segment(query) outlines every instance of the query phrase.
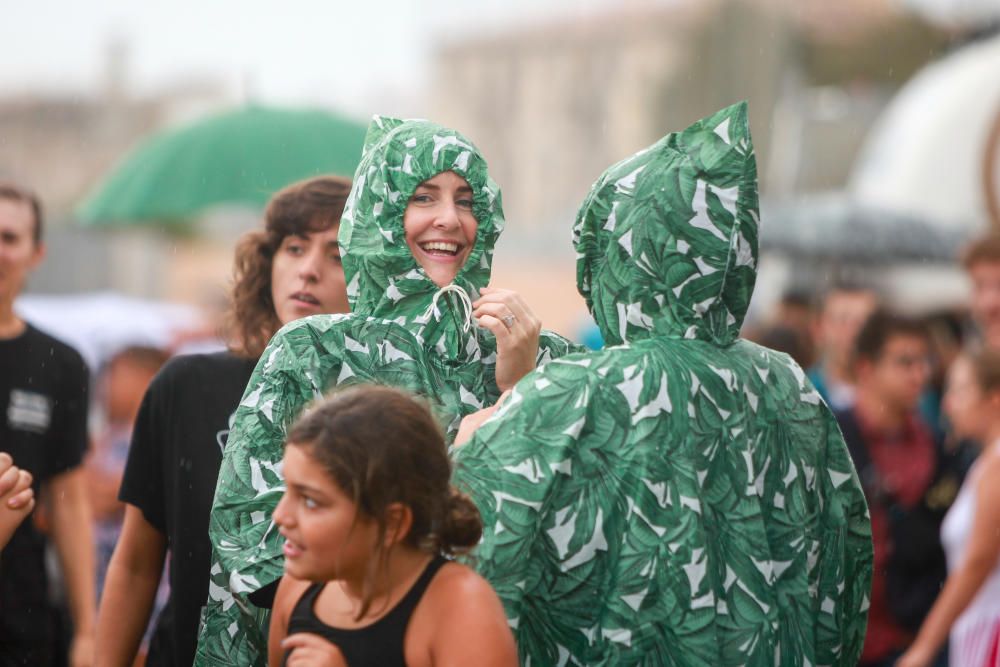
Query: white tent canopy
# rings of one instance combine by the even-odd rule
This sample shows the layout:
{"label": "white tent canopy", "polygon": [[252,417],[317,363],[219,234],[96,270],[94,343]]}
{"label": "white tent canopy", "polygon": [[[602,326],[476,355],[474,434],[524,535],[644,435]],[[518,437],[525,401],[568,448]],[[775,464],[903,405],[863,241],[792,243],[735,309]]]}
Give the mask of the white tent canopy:
{"label": "white tent canopy", "polygon": [[[862,206],[914,217],[970,235],[982,233],[989,221],[983,174],[990,128],[1000,113],[1000,39],[999,35],[963,48],[925,68],[902,88],[874,126],[853,170],[848,187],[853,200]],[[996,196],[1000,196],[999,176],[992,184]]]}
{"label": "white tent canopy", "polygon": [[74,347],[81,355],[92,371],[96,371],[116,353],[127,347],[136,345],[170,348],[175,344],[177,335],[204,326],[202,315],[191,306],[131,298],[108,292],[76,295],[26,295],[16,299],[14,310],[38,328]]}
{"label": "white tent canopy", "polygon": [[921,14],[925,19],[944,26],[954,28],[966,28],[987,25],[1000,19],[1000,3],[995,0],[903,0],[903,4],[908,8]]}

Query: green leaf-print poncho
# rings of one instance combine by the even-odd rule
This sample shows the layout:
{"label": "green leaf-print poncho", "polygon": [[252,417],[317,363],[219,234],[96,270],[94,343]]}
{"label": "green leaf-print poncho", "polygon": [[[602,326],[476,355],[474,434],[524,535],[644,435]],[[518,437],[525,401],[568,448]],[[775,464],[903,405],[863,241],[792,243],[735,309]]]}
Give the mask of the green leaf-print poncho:
{"label": "green leaf-print poncho", "polygon": [[737,338],[754,286],[758,255],[758,217],[756,167],[744,105],[739,103],[666,138],[608,169],[591,189],[574,226],[579,287],[611,348],[552,361],[519,381],[509,401],[456,453],[456,484],[470,493],[482,512],[486,532],[478,552],[478,567],[499,593],[515,632],[523,664],[535,667],[561,665],[855,665],[865,632],[872,557],[867,506],[837,424],[800,368],[787,356]]}
{"label": "green leaf-print poncho", "polygon": [[[210,524],[213,558],[209,595],[199,639],[196,665],[243,666],[266,663],[266,615],[248,602],[246,595],[280,578],[283,570],[282,541],[270,517],[284,490],[280,466],[286,429],[308,403],[334,386],[369,381],[405,388],[430,398],[450,438],[463,416],[495,402],[500,394],[495,382],[496,344],[492,335],[470,323],[471,311],[463,297],[474,299],[489,280],[494,246],[503,226],[501,196],[479,151],[459,133],[425,121],[374,118],[339,232],[352,315],[317,315],[288,324],[274,337],[258,364],[239,407],[223,458]],[[419,183],[449,169],[466,178],[473,191],[473,211],[478,222],[476,243],[451,288],[440,291],[415,261],[404,239],[403,214],[409,198]],[[578,349],[557,335],[543,332],[540,344],[539,362]]]}

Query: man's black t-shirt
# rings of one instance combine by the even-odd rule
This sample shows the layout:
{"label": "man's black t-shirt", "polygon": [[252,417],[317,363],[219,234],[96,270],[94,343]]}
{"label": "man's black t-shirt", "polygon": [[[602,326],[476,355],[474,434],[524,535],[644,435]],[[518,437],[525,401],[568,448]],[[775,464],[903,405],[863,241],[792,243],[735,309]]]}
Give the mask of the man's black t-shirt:
{"label": "man's black t-shirt", "polygon": [[146,663],[151,667],[164,665],[188,667],[193,662],[201,607],[207,599],[211,550],[208,535],[208,525],[222,453],[234,413],[256,363],[227,353],[179,356],[169,361],[150,384],[138,414],[119,498],[141,510],[146,520],[166,536],[170,552],[169,571],[170,597],[158,620]]}
{"label": "man's black t-shirt", "polygon": [[[27,324],[25,331],[17,337],[0,341],[0,450],[10,453],[16,465],[32,474],[37,498],[41,486],[59,474],[79,466],[87,448],[88,370],[80,355],[72,348]],[[52,641],[50,625],[52,611],[47,599],[48,588],[44,560],[46,541],[30,517],[21,524],[0,556],[0,654],[5,643],[43,644]]]}

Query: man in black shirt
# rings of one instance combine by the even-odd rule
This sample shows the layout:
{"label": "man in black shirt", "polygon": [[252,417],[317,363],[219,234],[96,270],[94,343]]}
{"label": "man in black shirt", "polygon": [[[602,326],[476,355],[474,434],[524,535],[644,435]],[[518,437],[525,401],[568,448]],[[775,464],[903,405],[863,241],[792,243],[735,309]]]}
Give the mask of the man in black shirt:
{"label": "man in black shirt", "polygon": [[[160,614],[150,643],[147,664],[159,666],[191,665],[200,612],[208,594],[208,574],[211,552],[207,537],[209,514],[230,420],[257,361],[221,351],[220,353],[177,356],[165,365],[147,390],[135,424],[128,461],[118,498],[140,511],[143,518],[154,530],[141,533],[147,544],[131,546],[137,531],[125,531],[120,539],[126,548],[123,553],[159,554],[160,563],[168,545],[173,557],[169,574],[170,598]],[[136,579],[130,593],[140,599],[151,600],[158,583]]]}
{"label": "man in black shirt", "polygon": [[[13,312],[13,303],[28,275],[44,257],[40,204],[34,195],[14,185],[0,184],[0,411],[0,442],[21,468],[32,473],[35,492],[45,510],[50,534],[58,554],[75,630],[70,655],[72,667],[92,664],[95,617],[94,564],[91,518],[80,465],[87,446],[88,372],[78,352],[24,322]],[[0,556],[0,665],[45,665],[49,661],[54,640],[52,623],[54,611],[47,600],[47,581],[44,560],[46,538],[30,518],[22,523]]]}

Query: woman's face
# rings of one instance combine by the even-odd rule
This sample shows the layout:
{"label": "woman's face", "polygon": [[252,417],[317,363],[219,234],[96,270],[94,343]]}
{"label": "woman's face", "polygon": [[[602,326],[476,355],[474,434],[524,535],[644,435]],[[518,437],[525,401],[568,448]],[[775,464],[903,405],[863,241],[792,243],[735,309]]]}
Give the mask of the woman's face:
{"label": "woman's face", "polygon": [[339,579],[361,580],[364,576],[368,562],[375,552],[379,531],[377,522],[361,514],[352,499],[334,483],[328,474],[309,453],[309,448],[289,443],[285,450],[283,463],[286,491],[273,513],[273,518],[285,540],[284,552],[286,572],[296,578],[315,581]]}
{"label": "woman's face", "polygon": [[471,252],[475,241],[478,223],[473,214],[473,192],[465,179],[453,172],[447,170],[420,184],[410,198],[404,213],[403,221],[407,244],[416,260],[435,284],[442,287],[452,283]]}
{"label": "woman's face", "polygon": [[290,235],[285,237],[274,256],[271,271],[271,294],[276,314],[282,325],[306,316],[323,313],[344,313],[349,311],[344,273],[338,243],[338,225],[325,230],[309,232],[304,235]]}
{"label": "woman's face", "polygon": [[945,412],[956,435],[963,438],[981,439],[989,425],[991,413],[995,408],[984,394],[977,380],[971,360],[967,357],[961,355],[953,363],[949,372],[946,392],[943,400]]}

